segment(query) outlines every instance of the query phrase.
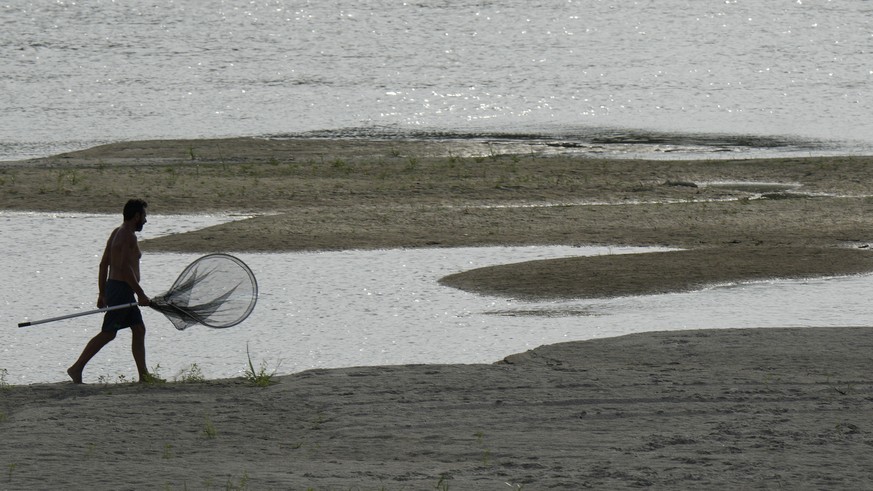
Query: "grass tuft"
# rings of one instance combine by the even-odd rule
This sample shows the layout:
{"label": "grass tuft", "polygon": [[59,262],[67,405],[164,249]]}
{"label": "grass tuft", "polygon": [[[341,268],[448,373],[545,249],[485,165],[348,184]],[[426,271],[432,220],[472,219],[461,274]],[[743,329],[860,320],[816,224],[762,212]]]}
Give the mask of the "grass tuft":
{"label": "grass tuft", "polygon": [[175,381],[183,383],[200,383],[205,381],[205,378],[200,367],[195,363],[188,368],[184,369],[175,377]]}
{"label": "grass tuft", "polygon": [[246,380],[259,387],[266,387],[274,383],[272,379],[278,369],[278,365],[272,372],[268,372],[266,366],[266,362],[262,361],[260,367],[257,371],[253,364],[249,349],[248,342],[247,344],[246,350],[248,362],[248,367],[245,373]]}
{"label": "grass tuft", "polygon": [[7,390],[11,388],[11,386],[6,379],[8,375],[8,370],[6,369],[0,369],[0,390]]}
{"label": "grass tuft", "polygon": [[141,378],[140,382],[149,385],[157,385],[166,383],[166,380],[160,376],[160,364],[157,364],[152,368],[151,372],[142,377]]}
{"label": "grass tuft", "polygon": [[217,436],[217,430],[214,424],[211,420],[207,414],[204,418],[205,418],[203,432],[204,436],[209,439],[215,439]]}

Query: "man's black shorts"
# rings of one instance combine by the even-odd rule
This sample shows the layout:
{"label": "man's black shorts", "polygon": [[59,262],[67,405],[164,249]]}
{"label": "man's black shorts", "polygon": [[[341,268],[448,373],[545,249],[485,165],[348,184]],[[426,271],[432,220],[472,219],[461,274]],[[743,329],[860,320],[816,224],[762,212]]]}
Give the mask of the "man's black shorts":
{"label": "man's black shorts", "polygon": [[[133,307],[109,311],[105,313],[102,327],[102,331],[109,331],[113,332],[136,325],[144,325],[141,312],[138,306]],[[106,284],[105,291],[105,299],[108,306],[133,303],[136,302],[134,291],[126,282],[118,280],[109,279]]]}

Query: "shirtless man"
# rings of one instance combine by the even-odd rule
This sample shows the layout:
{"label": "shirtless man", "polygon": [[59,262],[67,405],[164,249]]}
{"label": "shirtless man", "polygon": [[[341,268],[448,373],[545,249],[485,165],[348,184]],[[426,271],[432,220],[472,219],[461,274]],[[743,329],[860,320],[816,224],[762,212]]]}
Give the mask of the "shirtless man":
{"label": "shirtless man", "polygon": [[[148,307],[150,300],[140,285],[140,270],[139,265],[141,254],[135,233],[141,231],[147,221],[146,214],[147,202],[133,198],[125,204],[123,211],[124,222],[112,232],[108,240],[99,266],[97,307],[102,308],[115,305],[133,303],[135,294],[138,305]],[[139,306],[105,312],[101,331],[89,341],[79,358],[67,371],[73,382],[78,384],[82,383],[82,374],[87,363],[107,344],[115,338],[118,330],[130,327],[132,332],[132,352],[138,371],[140,382],[146,382],[152,379],[146,368],[145,353],[145,328]]]}

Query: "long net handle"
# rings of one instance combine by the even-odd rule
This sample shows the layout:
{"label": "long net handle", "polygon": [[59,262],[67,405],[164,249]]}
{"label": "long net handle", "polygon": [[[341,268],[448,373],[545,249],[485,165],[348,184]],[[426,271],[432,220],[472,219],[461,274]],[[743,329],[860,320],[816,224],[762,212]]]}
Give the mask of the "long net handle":
{"label": "long net handle", "polygon": [[104,312],[123,309],[133,307],[139,305],[135,302],[127,304],[121,304],[113,306],[70,314],[62,316],[38,320],[19,323],[18,328],[62,320],[72,318],[88,315]]}

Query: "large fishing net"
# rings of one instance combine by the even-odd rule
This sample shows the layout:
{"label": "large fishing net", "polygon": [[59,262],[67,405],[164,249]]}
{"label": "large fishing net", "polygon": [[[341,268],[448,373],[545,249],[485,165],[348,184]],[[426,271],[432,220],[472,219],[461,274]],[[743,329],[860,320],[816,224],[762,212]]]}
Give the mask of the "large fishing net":
{"label": "large fishing net", "polygon": [[[225,328],[233,326],[245,320],[255,307],[258,295],[257,283],[254,275],[247,265],[237,258],[226,254],[210,254],[197,259],[186,268],[167,292],[151,299],[150,307],[164,314],[179,331],[196,324],[200,324],[215,328]],[[17,327],[24,327],[137,306],[137,301],[88,311],[80,312],[44,319],[21,322]]]}
{"label": "large fishing net", "polygon": [[226,254],[209,254],[194,261],[182,272],[167,293],[151,298],[150,307],[164,314],[179,331],[197,324],[215,328],[226,328],[241,323],[254,309],[258,295],[258,286],[254,275],[248,266],[236,257]]}

